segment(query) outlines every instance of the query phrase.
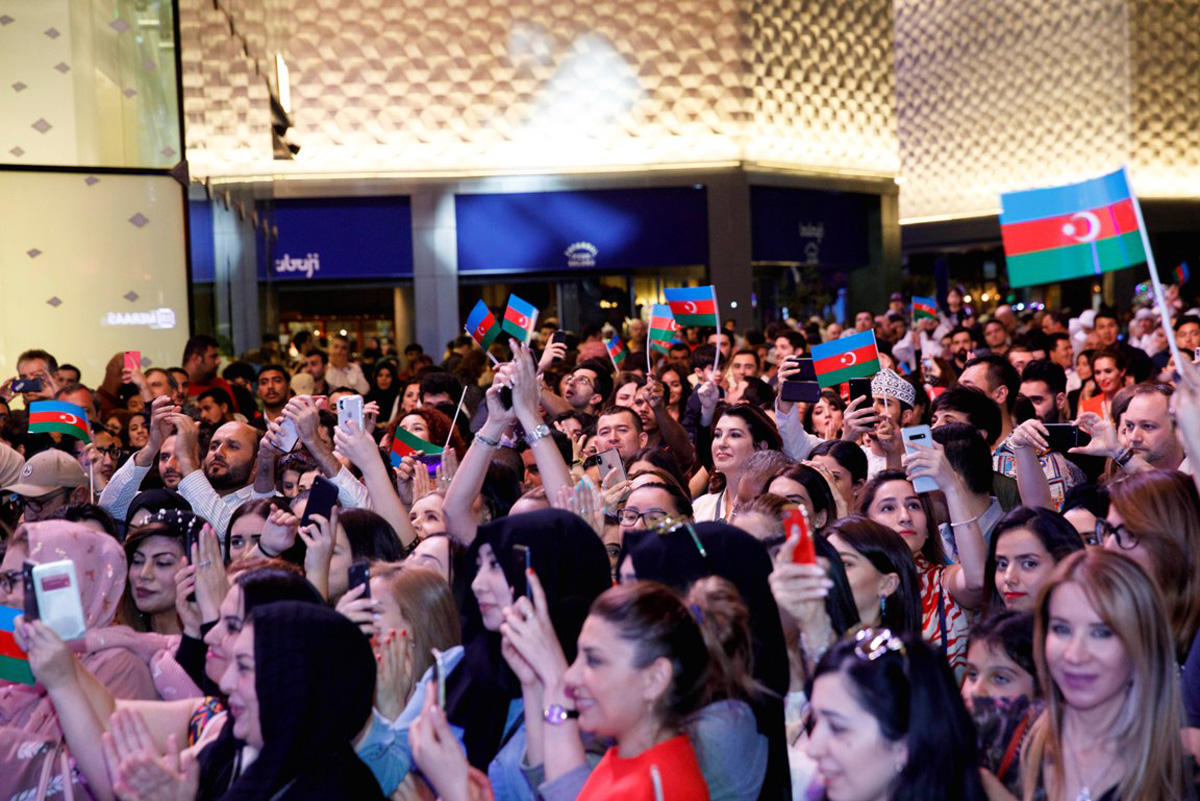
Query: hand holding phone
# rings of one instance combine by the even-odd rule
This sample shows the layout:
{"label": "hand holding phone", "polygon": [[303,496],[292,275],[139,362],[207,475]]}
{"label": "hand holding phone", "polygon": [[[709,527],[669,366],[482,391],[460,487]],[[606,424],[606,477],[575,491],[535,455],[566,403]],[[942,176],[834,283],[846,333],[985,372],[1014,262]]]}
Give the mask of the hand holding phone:
{"label": "hand holding phone", "polygon": [[[927,447],[935,447],[931,429],[928,425],[915,426],[902,428],[901,433],[906,453],[912,453],[916,450],[909,446],[913,443]],[[919,493],[932,492],[938,490],[937,482],[931,477],[927,476],[918,476],[912,480],[914,489]]]}
{"label": "hand holding phone", "polygon": [[351,564],[348,570],[348,581],[347,590],[352,590],[356,587],[363,586],[364,588],[361,598],[371,598],[370,581],[370,566],[368,561],[364,560],[360,560]]}
{"label": "hand holding phone", "polygon": [[516,577],[516,583],[512,588],[514,600],[520,595],[525,595],[532,602],[532,594],[525,574],[531,567],[531,552],[529,546],[514,544],[512,548],[511,575]]}
{"label": "hand holding phone", "polygon": [[348,431],[347,423],[354,422],[360,431],[364,430],[364,398],[359,395],[343,396],[337,400],[338,426]]}
{"label": "hand holding phone", "polygon": [[141,371],[141,354],[139,350],[124,351],[124,369],[132,371]]}
{"label": "hand holding phone", "polygon": [[328,519],[338,498],[338,486],[322,476],[316,476],[311,488],[301,523],[301,528],[310,524],[312,515],[318,515]]}
{"label": "hand holding phone", "polygon": [[25,563],[25,581],[32,586],[36,606],[33,610],[33,618],[28,617],[29,605],[26,604],[27,619],[40,619],[65,641],[77,640],[86,634],[86,626],[74,563],[69,559],[41,564]]}
{"label": "hand holding phone", "polygon": [[792,554],[792,562],[796,564],[816,564],[816,558],[815,545],[811,537],[806,508],[800,504],[790,509],[784,519],[784,526],[785,536],[789,539],[795,537],[799,538]]}
{"label": "hand holding phone", "polygon": [[294,450],[299,440],[299,433],[294,420],[290,418],[283,418],[279,425],[282,433],[279,439],[279,444],[280,448],[283,453],[289,453]]}
{"label": "hand holding phone", "polygon": [[597,453],[600,466],[600,475],[602,481],[606,480],[608,476],[613,470],[617,470],[617,476],[616,483],[624,482],[627,478],[624,468],[623,462],[617,449],[611,448]]}

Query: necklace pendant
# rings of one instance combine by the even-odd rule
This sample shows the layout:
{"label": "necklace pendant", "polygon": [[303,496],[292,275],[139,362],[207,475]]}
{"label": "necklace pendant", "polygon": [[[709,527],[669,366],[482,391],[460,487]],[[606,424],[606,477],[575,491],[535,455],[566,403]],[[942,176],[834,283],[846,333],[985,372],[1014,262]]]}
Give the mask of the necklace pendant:
{"label": "necklace pendant", "polygon": [[1092,797],[1089,788],[1085,786],[1080,791],[1076,797],[1075,801],[1092,801]]}

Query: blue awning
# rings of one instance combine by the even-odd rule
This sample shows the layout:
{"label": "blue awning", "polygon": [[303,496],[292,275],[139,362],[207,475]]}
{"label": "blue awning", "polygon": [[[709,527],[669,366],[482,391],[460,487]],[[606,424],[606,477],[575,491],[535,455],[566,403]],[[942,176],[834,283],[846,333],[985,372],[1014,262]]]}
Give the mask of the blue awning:
{"label": "blue awning", "polygon": [[869,245],[872,224],[879,226],[880,196],[862,193],[756,186],[752,186],[751,198],[752,261],[794,262],[835,267],[855,267],[870,263]]}
{"label": "blue awning", "polygon": [[258,278],[285,281],[403,278],[413,275],[413,252],[411,202],[409,197],[390,196],[362,198],[335,198],[278,200],[260,207],[260,213],[268,214],[269,222],[278,228],[278,238],[269,245],[269,252],[260,251]]}
{"label": "blue awning", "polygon": [[707,194],[702,186],[500,194],[465,194],[456,196],[458,267],[459,273],[525,273],[629,270],[708,263]]}

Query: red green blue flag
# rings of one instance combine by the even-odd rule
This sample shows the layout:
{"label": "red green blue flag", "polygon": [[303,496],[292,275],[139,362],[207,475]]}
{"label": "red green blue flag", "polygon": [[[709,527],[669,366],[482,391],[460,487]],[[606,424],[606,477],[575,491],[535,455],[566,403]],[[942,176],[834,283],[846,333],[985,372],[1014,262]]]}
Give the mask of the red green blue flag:
{"label": "red green blue flag", "polygon": [[1189,267],[1187,262],[1182,262],[1176,266],[1175,272],[1177,280],[1180,285],[1187,283],[1190,277]]}
{"label": "red green blue flag", "polygon": [[937,319],[937,306],[935,298],[915,296],[912,299],[912,305],[913,317],[915,320],[925,318]]}
{"label": "red green blue flag", "polygon": [[465,328],[468,333],[485,351],[489,348],[501,331],[501,327],[494,315],[483,300],[479,300],[473,308],[466,321]]}
{"label": "red green blue flag", "polygon": [[503,330],[507,332],[522,343],[527,341],[534,326],[538,315],[538,309],[528,302],[510,293],[502,325]]}
{"label": "red green blue flag", "polygon": [[607,350],[614,365],[619,369],[619,365],[628,355],[628,351],[618,335],[614,335],[606,344]]}
{"label": "red green blue flag", "polygon": [[1096,275],[1147,261],[1138,214],[1125,170],[1121,170],[1077,184],[1002,194],[1000,219],[1010,286],[1018,287]]}
{"label": "red green blue flag", "polygon": [[851,379],[871,377],[881,369],[874,331],[867,331],[852,336],[813,346],[810,349],[818,384],[822,389],[834,387]]}
{"label": "red green blue flag", "polygon": [[709,286],[682,288],[667,288],[662,291],[677,324],[685,326],[718,326],[716,288],[710,285]]}
{"label": "red green blue flag", "polygon": [[6,606],[0,606],[0,681],[32,685],[37,683],[30,667],[27,655],[17,646],[14,634],[15,628],[15,619],[23,610]]}
{"label": "red green blue flag", "polygon": [[83,407],[69,402],[56,400],[32,401],[29,411],[29,433],[56,433],[65,434],[90,443],[89,427],[87,414]]}
{"label": "red green blue flag", "polygon": [[422,452],[426,455],[433,455],[443,453],[443,448],[433,444],[409,432],[401,427],[397,427],[393,436],[390,453],[390,460],[393,466],[399,466],[401,459],[405,456],[416,456],[418,451]]}
{"label": "red green blue flag", "polygon": [[663,304],[653,304],[651,311],[648,336],[648,342],[651,347],[665,353],[677,330],[677,325],[670,306]]}

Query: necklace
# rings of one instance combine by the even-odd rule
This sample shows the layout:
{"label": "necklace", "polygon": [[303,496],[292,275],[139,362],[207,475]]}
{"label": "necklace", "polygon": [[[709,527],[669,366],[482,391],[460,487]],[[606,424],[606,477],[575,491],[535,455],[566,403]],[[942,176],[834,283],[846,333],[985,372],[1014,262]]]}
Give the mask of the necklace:
{"label": "necklace", "polygon": [[1071,749],[1064,748],[1072,759],[1081,787],[1075,798],[1075,801],[1094,801],[1090,787],[1097,785],[1107,776],[1113,767],[1113,763],[1109,762],[1104,763],[1102,772],[1094,778],[1092,782],[1087,781],[1082,768],[1082,763],[1077,753]]}

